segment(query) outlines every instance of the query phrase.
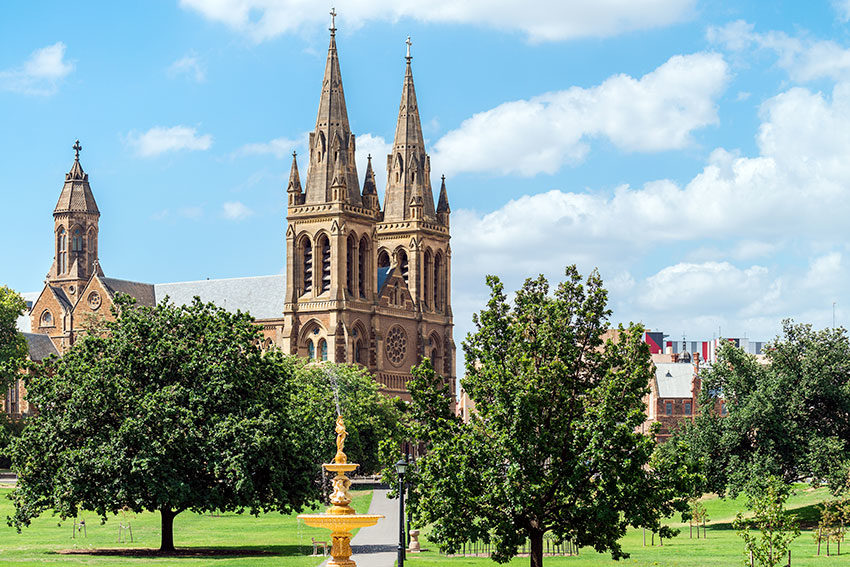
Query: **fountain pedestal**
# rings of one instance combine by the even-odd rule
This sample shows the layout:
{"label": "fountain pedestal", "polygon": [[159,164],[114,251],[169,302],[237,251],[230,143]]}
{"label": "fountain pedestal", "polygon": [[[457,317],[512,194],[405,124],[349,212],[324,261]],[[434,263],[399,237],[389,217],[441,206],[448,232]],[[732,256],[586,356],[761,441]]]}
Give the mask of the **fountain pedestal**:
{"label": "fountain pedestal", "polygon": [[345,473],[355,470],[359,465],[354,463],[348,463],[346,456],[343,452],[344,440],[347,435],[344,426],[343,418],[339,416],[336,423],[337,441],[337,452],[333,463],[328,463],[321,465],[327,470],[336,474],[332,482],[333,486],[333,491],[330,497],[331,505],[324,514],[302,514],[297,516],[309,526],[331,529],[332,544],[330,553],[333,558],[327,563],[328,567],[356,567],[356,563],[350,559],[352,552],[350,544],[351,535],[350,530],[374,525],[385,516],[381,515],[358,514],[350,506],[352,499],[349,489],[352,483]]}

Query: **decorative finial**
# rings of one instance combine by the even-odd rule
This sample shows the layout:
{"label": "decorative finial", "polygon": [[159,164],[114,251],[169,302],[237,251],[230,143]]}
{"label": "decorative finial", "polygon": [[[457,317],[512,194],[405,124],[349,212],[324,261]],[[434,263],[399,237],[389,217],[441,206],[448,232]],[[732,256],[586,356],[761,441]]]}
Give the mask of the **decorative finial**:
{"label": "decorative finial", "polygon": [[367,156],[367,160],[370,161],[371,161],[372,157],[371,159],[371,154],[370,152]]}
{"label": "decorative finial", "polygon": [[293,158],[296,158],[297,154],[297,153],[294,149],[292,153]]}
{"label": "decorative finial", "polygon": [[445,174],[442,174],[441,177],[442,182],[444,183],[446,178]]}
{"label": "decorative finial", "polygon": [[71,148],[75,150],[75,160],[79,162],[79,157],[80,151],[83,149],[78,138],[75,143],[73,147]]}
{"label": "decorative finial", "polygon": [[337,14],[335,10],[335,8],[332,8],[330,12],[329,12],[332,18],[331,26],[329,29],[331,32],[331,36],[335,35],[336,28],[335,25],[335,17]]}
{"label": "decorative finial", "polygon": [[405,43],[406,43],[406,58],[409,63],[412,58],[410,52],[410,48],[412,44],[410,36],[408,36]]}

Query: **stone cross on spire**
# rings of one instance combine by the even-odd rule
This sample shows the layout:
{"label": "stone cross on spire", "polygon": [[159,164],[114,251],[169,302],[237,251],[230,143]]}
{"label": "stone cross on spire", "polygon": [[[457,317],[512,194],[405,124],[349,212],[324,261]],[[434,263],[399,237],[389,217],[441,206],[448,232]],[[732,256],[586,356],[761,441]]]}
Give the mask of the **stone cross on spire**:
{"label": "stone cross on spire", "polygon": [[412,44],[410,36],[408,36],[405,42],[406,44],[406,58],[408,62],[411,60],[411,55],[410,48]]}
{"label": "stone cross on spire", "polygon": [[75,151],[75,160],[79,162],[79,157],[80,151],[83,149],[78,138],[75,143],[72,147]]}
{"label": "stone cross on spire", "polygon": [[330,12],[329,12],[332,18],[331,27],[328,29],[330,30],[332,35],[334,35],[336,30],[335,23],[335,17],[337,14],[335,10],[335,8],[332,8]]}

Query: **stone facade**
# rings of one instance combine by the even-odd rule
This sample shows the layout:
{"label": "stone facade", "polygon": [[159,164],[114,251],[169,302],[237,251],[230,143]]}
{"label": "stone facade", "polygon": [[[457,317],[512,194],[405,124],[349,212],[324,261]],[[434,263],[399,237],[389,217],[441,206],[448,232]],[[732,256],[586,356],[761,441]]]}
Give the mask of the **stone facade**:
{"label": "stone facade", "polygon": [[[382,210],[379,202],[370,155],[361,191],[355,160],[355,136],[350,130],[333,27],[315,127],[310,134],[306,181],[303,188],[295,153],[287,189],[286,272],[285,283],[273,276],[171,284],[147,284],[105,277],[98,261],[98,211],[87,175],[81,167],[79,141],[74,146],[75,158],[54,213],[55,256],[43,290],[30,311],[32,332],[49,336],[60,353],[69,349],[94,318],[109,317],[115,293],[127,293],[146,306],[189,290],[228,309],[252,312],[262,327],[264,346],[276,345],[286,353],[323,361],[360,364],[370,370],[388,394],[406,396],[411,367],[428,356],[454,390],[455,378],[455,349],[451,304],[451,259],[448,199],[444,176],[436,208],[430,182],[430,158],[425,151],[408,50],[393,151],[387,158],[388,181]],[[259,294],[273,294],[283,307],[275,311]]]}

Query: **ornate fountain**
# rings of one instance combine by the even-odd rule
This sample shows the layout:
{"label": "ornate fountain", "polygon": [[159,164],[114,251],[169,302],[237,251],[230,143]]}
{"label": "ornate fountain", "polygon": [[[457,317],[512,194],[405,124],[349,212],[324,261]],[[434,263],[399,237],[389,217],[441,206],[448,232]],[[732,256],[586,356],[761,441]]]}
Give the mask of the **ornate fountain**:
{"label": "ornate fountain", "polygon": [[359,465],[347,462],[347,458],[343,451],[345,439],[347,435],[342,416],[339,415],[336,422],[337,443],[337,452],[332,463],[322,464],[323,468],[336,474],[333,480],[333,491],[330,497],[331,505],[324,514],[302,514],[297,516],[309,526],[330,529],[332,533],[331,560],[327,563],[327,567],[356,567],[356,563],[350,559],[352,553],[350,542],[352,529],[375,525],[384,515],[357,514],[350,506],[352,499],[350,492],[351,480],[344,474],[356,469]]}

